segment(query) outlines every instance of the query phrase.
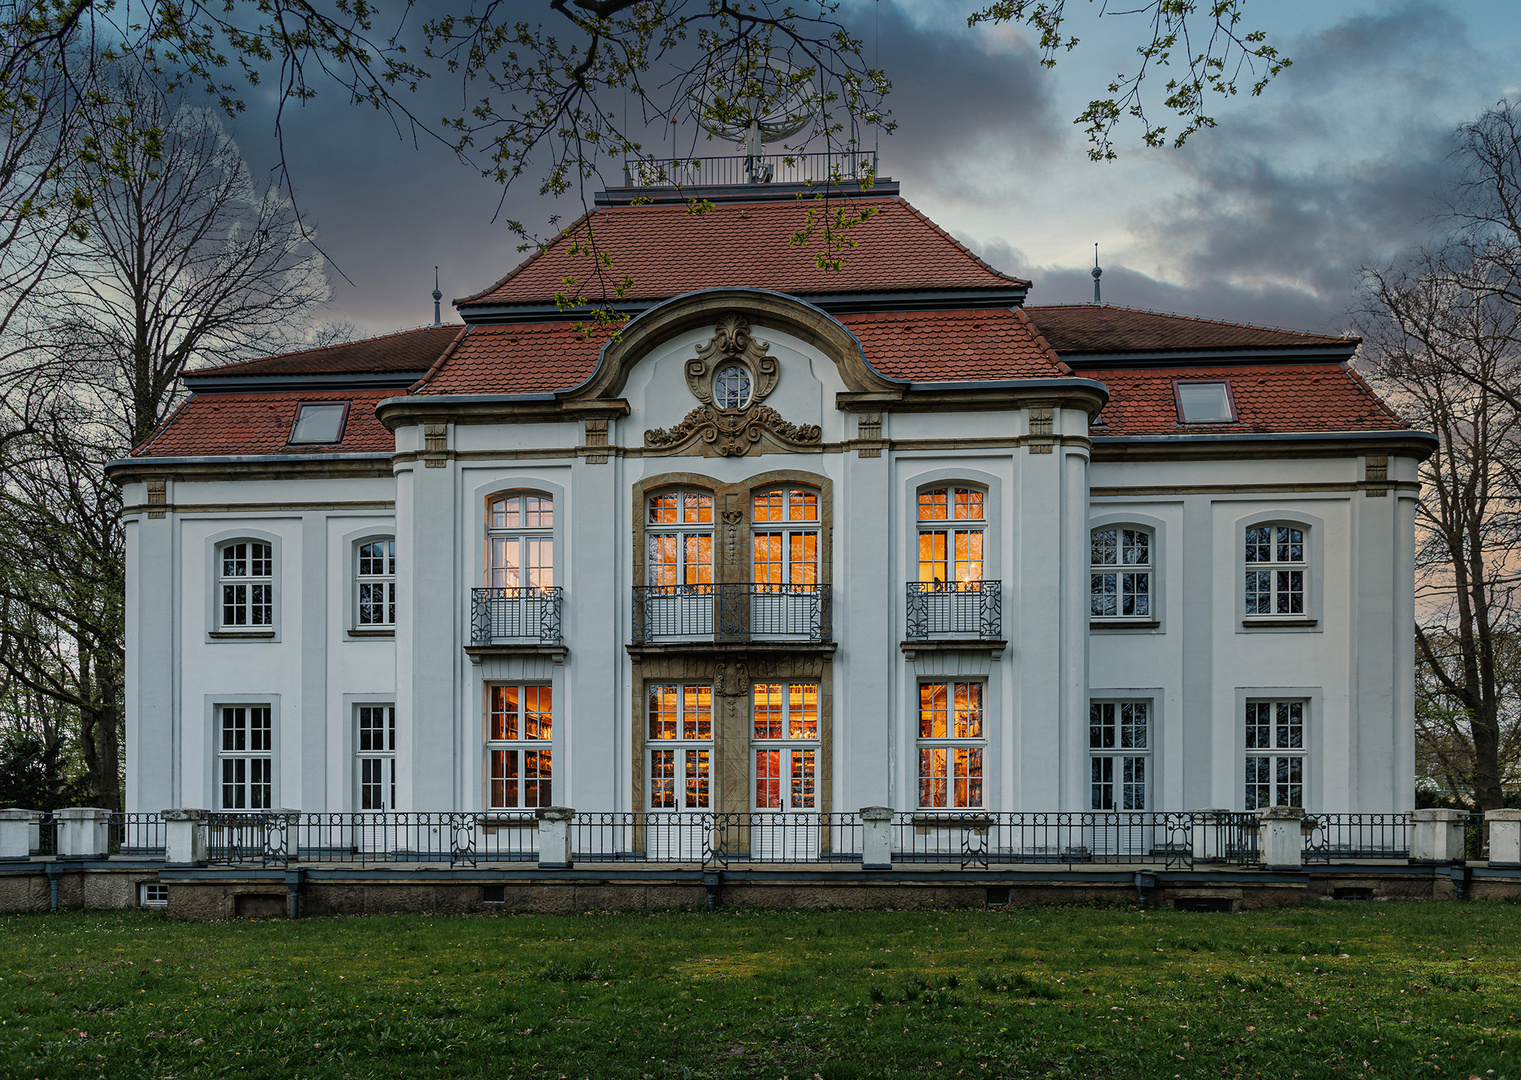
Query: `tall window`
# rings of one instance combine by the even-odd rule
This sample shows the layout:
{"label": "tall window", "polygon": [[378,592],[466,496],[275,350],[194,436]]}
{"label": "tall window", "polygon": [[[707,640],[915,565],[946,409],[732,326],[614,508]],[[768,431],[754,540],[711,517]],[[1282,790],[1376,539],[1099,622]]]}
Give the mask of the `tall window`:
{"label": "tall window", "polygon": [[366,705],[358,707],[356,750],[358,778],[359,810],[370,811],[396,809],[396,726],[394,705]]}
{"label": "tall window", "polygon": [[365,542],[359,546],[355,575],[357,623],[361,627],[394,627],[396,601],[395,542],[392,538]]}
{"label": "tall window", "polygon": [[712,687],[708,684],[659,683],[649,685],[647,691],[647,735],[649,806],[651,810],[706,810],[711,808],[711,784],[713,749],[712,710]]}
{"label": "tall window", "polygon": [[269,706],[223,706],[219,708],[220,717],[219,766],[221,778],[221,810],[259,810],[273,808],[272,714]]}
{"label": "tall window", "polygon": [[670,587],[683,586],[711,586],[713,581],[713,495],[707,492],[675,491],[652,496],[647,503],[647,540],[646,585]]}
{"label": "tall window", "polygon": [[1305,703],[1301,701],[1248,701],[1245,713],[1245,810],[1276,806],[1300,807],[1304,805],[1305,742],[1304,729]]}
{"label": "tall window", "polygon": [[1301,616],[1305,614],[1305,579],[1307,566],[1303,529],[1282,524],[1247,528],[1245,535],[1245,615],[1250,616]]}
{"label": "tall window", "polygon": [[1127,527],[1104,527],[1091,532],[1090,613],[1092,618],[1150,618],[1152,555],[1151,533],[1147,530]]}
{"label": "tall window", "polygon": [[1149,701],[1128,702],[1094,702],[1090,704],[1090,745],[1091,809],[1097,811],[1142,811],[1148,809],[1147,791],[1149,758],[1151,746],[1149,735]]}
{"label": "tall window", "polygon": [[817,810],[817,768],[819,730],[818,685],[813,683],[760,683],[753,686],[753,695],[754,809],[758,811]]}
{"label": "tall window", "polygon": [[980,808],[983,804],[983,759],[985,743],[983,721],[983,684],[974,682],[928,682],[920,685],[918,756],[919,804],[927,808]]}
{"label": "tall window", "polygon": [[941,487],[920,491],[918,501],[918,582],[954,590],[963,584],[982,581],[985,523],[983,490],[963,487]]}
{"label": "tall window", "polygon": [[487,741],[488,773],[487,809],[530,809],[552,805],[552,691],[550,685],[492,685],[488,689]]}
{"label": "tall window", "polygon": [[221,627],[225,629],[268,627],[273,625],[273,567],[272,548],[270,544],[256,541],[238,541],[221,545],[218,551],[218,565],[221,602]]}
{"label": "tall window", "polygon": [[752,537],[754,579],[758,586],[815,586],[818,580],[819,510],[818,493],[805,489],[777,489],[756,493],[753,498]]}
{"label": "tall window", "polygon": [[487,587],[503,589],[534,589],[551,587],[554,583],[553,554],[553,500],[546,495],[524,493],[495,497],[488,504],[487,526],[488,532]]}

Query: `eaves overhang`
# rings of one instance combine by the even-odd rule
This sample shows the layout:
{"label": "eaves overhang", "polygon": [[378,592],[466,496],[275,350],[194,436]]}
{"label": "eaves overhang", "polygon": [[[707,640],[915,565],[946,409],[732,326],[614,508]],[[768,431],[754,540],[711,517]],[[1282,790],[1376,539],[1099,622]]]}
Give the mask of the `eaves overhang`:
{"label": "eaves overhang", "polygon": [[854,393],[843,392],[836,394],[836,408],[848,412],[903,411],[937,411],[1009,409],[1043,401],[1076,402],[1086,409],[1091,419],[1100,412],[1109,399],[1108,386],[1096,380],[1079,377],[979,380],[910,383],[900,391]]}
{"label": "eaves overhang", "polygon": [[1112,460],[1184,457],[1238,456],[1241,451],[1261,450],[1278,456],[1297,451],[1317,456],[1342,452],[1366,453],[1382,451],[1407,455],[1423,461],[1439,446],[1438,436],[1430,432],[1413,429],[1327,432],[1237,432],[1112,436],[1090,433],[1094,458]]}
{"label": "eaves overhang", "polygon": [[310,476],[366,474],[391,474],[392,450],[348,453],[240,455],[142,456],[115,459],[106,463],[104,470],[106,477],[119,485],[137,482],[149,477],[237,473],[252,471],[283,476]]}

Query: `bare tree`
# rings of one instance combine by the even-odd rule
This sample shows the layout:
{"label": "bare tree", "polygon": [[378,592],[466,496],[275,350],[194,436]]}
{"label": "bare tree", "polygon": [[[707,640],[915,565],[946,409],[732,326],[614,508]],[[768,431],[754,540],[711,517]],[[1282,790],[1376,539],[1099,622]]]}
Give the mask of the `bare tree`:
{"label": "bare tree", "polygon": [[124,643],[123,537],[119,489],[104,479],[102,466],[147,438],[168,415],[180,390],[177,376],[189,366],[256,355],[290,344],[329,293],[323,267],[288,199],[256,188],[237,148],[208,109],[173,108],[149,80],[118,74],[79,119],[86,139],[112,150],[86,157],[80,182],[94,192],[84,214],[85,229],[64,246],[65,273],[49,294],[49,322],[32,330],[32,346],[48,356],[61,391],[6,452],[0,490],[0,616],[0,674],[29,692],[64,706],[78,718],[78,744],[92,799],[104,806],[120,805]]}
{"label": "bare tree", "polygon": [[1424,690],[1422,731],[1428,757],[1441,762],[1450,775],[1462,773],[1463,786],[1483,810],[1503,806],[1503,779],[1513,770],[1517,736],[1517,684],[1513,661],[1521,551],[1517,514],[1518,468],[1521,464],[1521,413],[1486,388],[1515,385],[1521,374],[1521,310],[1484,285],[1486,268],[1470,248],[1458,246],[1443,252],[1422,252],[1408,266],[1367,273],[1367,305],[1362,320],[1365,359],[1371,363],[1374,382],[1413,425],[1436,433],[1440,446],[1421,468],[1422,494],[1417,513],[1417,648]]}

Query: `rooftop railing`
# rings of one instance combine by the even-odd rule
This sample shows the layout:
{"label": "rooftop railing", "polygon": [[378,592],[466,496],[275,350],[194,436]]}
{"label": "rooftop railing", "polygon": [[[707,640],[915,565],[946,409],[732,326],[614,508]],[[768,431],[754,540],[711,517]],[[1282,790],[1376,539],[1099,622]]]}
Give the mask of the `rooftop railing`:
{"label": "rooftop railing", "polygon": [[627,187],[663,188],[781,184],[869,183],[877,177],[877,156],[873,150],[847,153],[808,153],[717,156],[664,159],[631,159],[624,162],[624,179]]}

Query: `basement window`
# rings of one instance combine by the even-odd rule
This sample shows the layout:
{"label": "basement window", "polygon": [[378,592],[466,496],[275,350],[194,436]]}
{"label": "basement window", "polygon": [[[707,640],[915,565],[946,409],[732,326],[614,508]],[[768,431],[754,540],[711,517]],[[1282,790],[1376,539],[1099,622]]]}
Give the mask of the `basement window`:
{"label": "basement window", "polygon": [[349,402],[334,403],[303,403],[298,406],[296,417],[289,439],[289,444],[324,445],[341,443]]}
{"label": "basement window", "polygon": [[1188,424],[1211,423],[1228,423],[1236,420],[1228,381],[1190,382],[1174,381],[1174,386],[1179,423]]}
{"label": "basement window", "polygon": [[156,883],[141,883],[139,889],[139,901],[141,907],[167,907],[168,901],[168,888],[166,884]]}

